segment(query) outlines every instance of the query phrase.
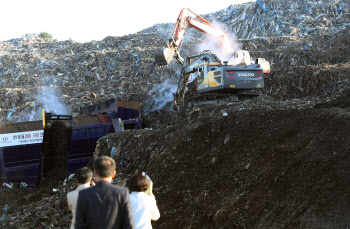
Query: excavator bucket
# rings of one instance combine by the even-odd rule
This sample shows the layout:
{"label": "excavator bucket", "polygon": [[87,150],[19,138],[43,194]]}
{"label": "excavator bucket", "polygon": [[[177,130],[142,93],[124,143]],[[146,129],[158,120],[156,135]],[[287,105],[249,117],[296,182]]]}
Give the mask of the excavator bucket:
{"label": "excavator bucket", "polygon": [[175,50],[174,50],[170,48],[165,48],[161,50],[158,50],[155,55],[155,60],[157,65],[160,66],[164,66],[169,64],[173,58],[174,54],[175,54]]}

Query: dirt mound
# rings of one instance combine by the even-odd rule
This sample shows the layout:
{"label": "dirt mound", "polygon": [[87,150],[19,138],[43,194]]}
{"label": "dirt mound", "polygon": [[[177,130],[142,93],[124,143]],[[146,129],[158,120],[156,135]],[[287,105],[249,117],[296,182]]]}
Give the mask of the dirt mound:
{"label": "dirt mound", "polygon": [[43,124],[42,121],[34,121],[30,122],[12,123],[8,123],[1,125],[0,134],[12,133],[19,132],[29,131],[38,130],[42,129]]}
{"label": "dirt mound", "polygon": [[43,172],[42,176],[51,180],[60,180],[60,177],[64,179],[67,174],[65,171],[67,166],[67,155],[68,145],[71,138],[72,132],[72,127],[69,123],[65,123],[60,121],[53,121],[52,123],[48,123],[46,127],[45,126],[42,148],[41,150],[43,155]]}
{"label": "dirt mound", "polygon": [[335,107],[346,108],[350,108],[350,90],[348,90],[344,93],[345,94],[336,99],[325,103],[322,103],[315,105],[315,108],[326,108]]}
{"label": "dirt mound", "polygon": [[52,193],[52,189],[55,188],[56,188],[62,184],[63,182],[69,175],[65,168],[55,168],[46,175],[46,176],[38,186],[36,191],[38,198],[33,198],[32,200],[34,201],[38,199],[40,199],[40,195],[44,193]]}
{"label": "dirt mound", "polygon": [[47,182],[34,190],[20,190],[22,191],[16,201],[15,201],[10,205],[4,220],[0,222],[0,227],[5,228],[68,228],[72,217],[67,205],[66,194],[77,187],[72,179],[71,181],[65,182],[54,180],[53,182]]}
{"label": "dirt mound", "polygon": [[[224,105],[211,114],[206,110],[214,107],[202,107],[209,115],[205,117],[196,116],[162,130],[145,130],[141,132],[130,131],[113,134],[108,137],[109,144],[100,143],[101,151],[108,155],[111,150],[107,145],[118,147],[118,153],[115,158],[119,165],[118,171],[128,174],[146,170],[154,181],[155,192],[162,216],[158,222],[154,223],[155,228],[341,228],[350,224],[349,213],[349,157],[350,143],[347,139],[350,123],[349,112],[329,109],[318,109],[267,111],[255,111],[237,112]],[[126,166],[121,166],[120,161],[126,162]],[[228,115],[223,115],[223,107]]]}
{"label": "dirt mound", "polygon": [[1,188],[0,191],[0,206],[10,205],[12,204],[22,196],[28,193],[28,190],[19,189],[15,188],[13,189]]}

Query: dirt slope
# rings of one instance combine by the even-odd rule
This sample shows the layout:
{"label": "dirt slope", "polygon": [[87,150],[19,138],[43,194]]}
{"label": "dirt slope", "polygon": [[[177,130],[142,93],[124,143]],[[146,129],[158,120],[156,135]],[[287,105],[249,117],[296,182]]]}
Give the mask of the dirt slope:
{"label": "dirt slope", "polygon": [[[328,108],[297,110],[255,111],[237,112],[228,108],[227,104],[220,107],[202,107],[192,119],[188,119],[160,131],[145,130],[141,132],[129,131],[111,135],[107,138],[119,147],[115,158],[118,162],[124,159],[128,165],[117,169],[125,175],[142,170],[147,171],[154,180],[155,193],[161,213],[161,219],[154,224],[154,228],[345,228],[350,224],[349,187],[350,159],[348,153],[350,149],[350,112],[349,108]],[[100,141],[101,152],[109,155],[110,150]],[[211,115],[201,116],[201,112],[209,114],[212,109]],[[224,108],[227,116],[221,115]]]}

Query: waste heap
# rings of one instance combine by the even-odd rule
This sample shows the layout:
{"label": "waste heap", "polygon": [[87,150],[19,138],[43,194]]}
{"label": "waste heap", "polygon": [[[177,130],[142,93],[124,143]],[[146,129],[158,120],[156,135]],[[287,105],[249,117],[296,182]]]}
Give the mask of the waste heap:
{"label": "waste heap", "polygon": [[86,43],[78,43],[70,40],[60,42],[48,43],[33,35],[0,43],[0,83],[1,87],[0,94],[1,116],[0,121],[16,122],[40,119],[40,112],[49,97],[56,97],[58,101],[66,105],[73,114],[77,114],[80,107],[104,101],[110,98],[118,98],[118,100],[139,101],[143,104],[151,104],[149,92],[169,78],[168,85],[164,85],[163,90],[177,84],[173,80],[177,69],[167,68],[159,69],[153,62],[154,51],[166,43],[154,34],[143,33],[120,37],[108,37],[101,41],[94,41]]}
{"label": "waste heap", "polygon": [[[322,107],[340,98],[344,101],[348,101],[350,58],[350,24],[349,1],[305,1],[259,0],[254,2],[231,6],[220,11],[202,16],[212,22],[217,21],[225,25],[227,30],[236,36],[243,49],[247,49],[253,57],[263,57],[272,63],[271,72],[266,78],[264,95],[254,100],[232,103],[212,108],[196,108],[174,114],[163,111],[151,112],[148,117],[149,126],[161,130],[142,130],[138,132],[128,131],[100,139],[96,155],[104,154],[116,157],[121,173],[115,182],[124,186],[128,176],[135,171],[149,171],[151,175],[161,174],[155,186],[161,202],[170,204],[160,205],[162,217],[157,225],[161,228],[173,228],[182,224],[177,215],[189,220],[188,228],[202,228],[208,224],[199,225],[195,222],[211,222],[218,227],[224,222],[231,222],[225,217],[231,214],[230,219],[237,219],[237,228],[259,228],[258,219],[271,219],[270,224],[261,224],[260,228],[273,227],[308,228],[333,227],[311,223],[322,222],[315,218],[304,219],[304,224],[294,224],[304,212],[311,212],[316,205],[307,208],[309,199],[294,206],[286,203],[288,212],[282,215],[281,206],[276,205],[270,216],[262,214],[269,209],[263,204],[257,204],[255,215],[249,215],[249,211],[254,204],[277,195],[261,195],[254,190],[270,190],[288,177],[303,179],[300,170],[315,177],[308,176],[308,182],[315,185],[312,193],[325,199],[336,186],[317,186],[320,174],[333,169],[331,165],[338,157],[345,160],[346,156],[338,153],[338,146],[322,147],[327,142],[335,142],[341,146],[344,136],[342,127],[347,126],[346,120],[341,120],[341,111],[325,111],[315,118],[318,113],[304,108]],[[54,89],[47,92],[56,95],[72,114],[77,114],[80,107],[104,101],[113,97],[119,100],[136,100],[141,102],[145,112],[160,108],[170,100],[180,76],[179,65],[172,62],[168,68],[157,68],[153,62],[153,55],[156,50],[163,47],[172,31],[174,24],[158,24],[134,34],[120,37],[107,37],[103,40],[80,43],[71,40],[49,43],[33,35],[0,43],[0,121],[5,122],[36,120],[38,111],[45,106],[45,101],[36,97],[43,97],[46,88]],[[66,207],[65,194],[76,186],[70,181],[41,188],[8,205],[8,209],[0,224],[3,228],[68,228],[71,216]],[[228,171],[237,175],[233,184],[238,190],[232,204],[237,203],[241,210],[236,213],[237,208],[221,209],[216,205],[228,202],[205,181],[221,181]],[[198,53],[197,44],[206,41],[206,36],[190,28],[185,36],[181,52],[182,57]],[[262,166],[255,170],[254,163],[261,164],[261,150],[270,152],[263,162],[273,158],[279,167],[274,169],[282,172],[275,175],[270,167]],[[232,134],[232,129],[243,130],[233,138],[222,135],[217,123],[232,127],[226,135]],[[200,204],[211,199],[212,212],[189,219],[195,214],[201,214],[203,208]],[[200,190],[189,185],[204,175],[208,175],[204,181],[205,187]],[[213,178],[207,170],[200,174],[196,172],[195,165],[214,170],[222,168]],[[299,161],[294,158],[294,153],[303,145],[307,146]],[[260,175],[263,186],[254,183],[257,171],[266,171]],[[261,140],[264,147],[254,148],[251,139]],[[207,143],[201,148],[204,135],[209,142],[213,139],[209,152]],[[231,143],[239,149],[244,148],[236,158]],[[177,184],[184,180],[190,181],[184,189]],[[220,152],[234,156],[222,159],[218,156]],[[316,162],[315,170],[302,170]],[[316,123],[313,127],[303,131],[307,123]],[[327,150],[329,155],[310,156]],[[289,197],[306,197],[291,192]],[[337,180],[332,177],[321,178],[330,182]],[[245,144],[241,143],[246,135],[250,137]],[[281,193],[295,190],[291,186],[289,190],[281,189]],[[338,175],[347,174],[346,170],[339,170]],[[234,190],[230,188],[227,192],[230,198]],[[177,200],[175,206],[170,198],[175,196]],[[241,125],[249,121],[250,128]],[[338,168],[345,168],[340,161]],[[222,151],[218,145],[226,145]],[[319,152],[313,152],[311,148],[317,148]],[[339,199],[343,204],[348,199]],[[239,157],[238,163],[231,163]],[[326,129],[322,125],[329,122]],[[249,136],[251,129],[256,131]],[[182,152],[184,157],[177,158]],[[159,141],[165,136],[165,142]],[[263,123],[265,128],[258,128]],[[330,214],[329,219],[336,219]],[[202,156],[195,154],[205,152]],[[237,114],[241,119],[235,119]],[[289,142],[284,139],[294,139]]]}
{"label": "waste heap", "polygon": [[349,82],[346,71],[349,67],[350,55],[350,3],[346,1],[331,1],[327,0],[317,1],[294,1],[290,2],[266,0],[259,0],[255,2],[246,3],[242,5],[234,5],[210,15],[211,22],[218,21],[225,24],[227,30],[236,36],[243,49],[248,49],[253,57],[264,57],[272,63],[272,72],[265,82],[266,88],[265,93],[272,96],[276,99],[293,99],[316,95],[329,97],[346,89]]}
{"label": "waste heap", "polygon": [[292,2],[288,2],[269,0],[256,0],[258,1],[248,3],[238,6],[233,5],[227,8],[210,15],[212,20],[217,20],[225,23],[228,28],[239,38],[271,37],[279,35],[282,36],[307,35],[317,32],[323,32],[330,35],[335,33],[343,29],[350,24],[349,11],[349,2],[338,0],[334,1],[328,0],[315,1],[311,0],[297,0]]}
{"label": "waste heap", "polygon": [[[155,110],[152,106],[157,104],[153,98],[162,88],[163,92],[158,98],[163,98],[166,92],[171,101],[171,93],[175,91],[180,74],[180,66],[173,62],[167,69],[159,69],[154,65],[153,58],[155,50],[162,48],[172,32],[174,24],[168,23],[157,25],[134,34],[121,37],[107,37],[103,40],[80,43],[71,40],[58,42],[47,42],[34,35],[27,35],[21,38],[0,42],[0,109],[0,121],[16,122],[40,119],[40,112],[47,102],[43,101],[47,94],[53,94],[68,107],[67,111],[77,115],[80,107],[103,101],[113,97],[119,100],[138,100],[146,110]],[[266,0],[231,6],[213,14],[203,15],[212,22],[217,21],[225,25],[227,30],[237,37],[243,48],[249,50],[253,57],[264,57],[272,63],[272,77],[266,81],[266,93],[277,99],[288,99],[304,97],[316,94],[321,95],[330,88],[342,90],[344,82],[344,70],[348,65],[333,66],[340,63],[347,63],[349,59],[349,29],[350,23],[349,3],[338,1],[296,1],[287,4],[282,1],[270,1]],[[197,44],[206,40],[203,34],[193,29],[189,29],[184,39],[181,51],[182,56],[190,55],[198,53]],[[47,87],[52,87],[58,90],[46,92]],[[286,78],[293,81],[292,84],[284,82]],[[328,78],[333,78],[332,82],[328,82]],[[161,85],[167,79],[166,85]],[[308,85],[311,80],[314,85]],[[325,88],[320,88],[325,83]]]}

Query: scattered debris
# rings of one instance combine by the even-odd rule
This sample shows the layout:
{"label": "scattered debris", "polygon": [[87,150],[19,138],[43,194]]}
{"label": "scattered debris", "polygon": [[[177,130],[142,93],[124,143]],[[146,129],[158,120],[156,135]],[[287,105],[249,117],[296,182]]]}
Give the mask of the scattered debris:
{"label": "scattered debris", "polygon": [[[221,227],[250,228],[346,228],[350,223],[346,217],[349,207],[345,204],[350,190],[346,188],[349,175],[347,154],[349,147],[347,139],[349,123],[350,15],[348,1],[335,0],[305,1],[259,0],[255,2],[232,6],[204,17],[222,24],[236,37],[238,43],[255,57],[263,57],[272,63],[270,74],[266,76],[264,93],[252,100],[232,101],[226,104],[206,105],[177,112],[169,112],[169,105],[163,100],[172,100],[173,90],[179,81],[181,67],[173,61],[167,68],[156,67],[153,58],[156,50],[163,48],[174,27],[174,23],[158,24],[134,34],[120,37],[107,37],[103,40],[80,43],[71,40],[58,42],[47,42],[34,35],[27,35],[22,38],[0,42],[0,123],[41,120],[41,108],[58,113],[78,114],[80,107],[115,98],[119,101],[140,101],[147,129],[111,134],[98,140],[94,158],[103,155],[113,156],[117,163],[117,175],[113,183],[126,187],[128,177],[134,173],[144,171],[154,179],[154,190],[162,216],[153,228],[176,228],[180,225],[185,228]],[[0,226],[6,228],[69,228],[71,216],[66,203],[66,194],[77,187],[73,178],[68,175],[32,190],[26,188],[0,189],[0,205],[3,209]],[[189,29],[185,36],[180,52],[183,57],[198,53],[198,45],[207,39],[197,31]]]}

